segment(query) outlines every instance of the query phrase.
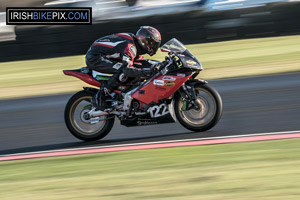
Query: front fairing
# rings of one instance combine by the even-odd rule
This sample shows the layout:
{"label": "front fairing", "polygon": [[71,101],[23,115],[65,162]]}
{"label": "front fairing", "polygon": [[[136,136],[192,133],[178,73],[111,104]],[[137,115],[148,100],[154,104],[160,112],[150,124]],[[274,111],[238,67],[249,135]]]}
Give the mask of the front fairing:
{"label": "front fairing", "polygon": [[194,69],[198,70],[202,70],[203,69],[202,65],[198,59],[180,42],[175,38],[173,38],[162,46],[161,49],[162,51],[166,52],[170,52],[176,55],[180,60],[182,64],[182,67]]}
{"label": "front fairing", "polygon": [[201,63],[192,53],[191,54],[187,48],[182,54],[179,54],[177,55],[180,59],[182,63],[183,67],[199,70],[203,70],[202,64]]}

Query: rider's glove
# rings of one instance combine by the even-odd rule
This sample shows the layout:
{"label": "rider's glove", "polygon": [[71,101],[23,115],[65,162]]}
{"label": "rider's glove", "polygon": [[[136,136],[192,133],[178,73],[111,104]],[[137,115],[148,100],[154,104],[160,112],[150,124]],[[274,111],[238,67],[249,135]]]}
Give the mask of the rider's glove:
{"label": "rider's glove", "polygon": [[154,64],[150,67],[151,71],[155,72],[155,73],[159,71],[161,69],[162,63],[156,63],[158,64]]}
{"label": "rider's glove", "polygon": [[146,68],[141,71],[143,71],[143,75],[141,76],[146,77],[150,77],[154,75],[153,71],[151,71],[151,68]]}
{"label": "rider's glove", "polygon": [[162,63],[156,63],[158,64],[154,64],[149,68],[144,68],[143,71],[144,75],[147,76],[152,76],[157,73],[160,69],[162,65],[160,64]]}

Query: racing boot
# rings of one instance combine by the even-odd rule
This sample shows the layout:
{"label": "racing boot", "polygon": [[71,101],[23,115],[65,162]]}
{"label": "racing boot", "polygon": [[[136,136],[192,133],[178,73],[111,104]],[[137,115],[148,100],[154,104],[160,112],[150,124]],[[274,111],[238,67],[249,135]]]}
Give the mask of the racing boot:
{"label": "racing boot", "polygon": [[115,95],[114,91],[113,93],[114,88],[118,88],[121,84],[127,80],[127,76],[126,78],[123,73],[115,73],[107,82],[102,80],[100,88],[97,93],[92,99],[92,105],[98,109],[96,110],[104,110],[111,107],[111,104]]}
{"label": "racing boot", "polygon": [[105,82],[107,81],[103,81],[102,83],[101,81],[101,85],[98,91],[94,97],[92,98],[91,102],[94,107],[96,107],[96,110],[102,110],[102,111],[108,108],[109,108],[109,104],[107,102],[111,101],[112,88]]}

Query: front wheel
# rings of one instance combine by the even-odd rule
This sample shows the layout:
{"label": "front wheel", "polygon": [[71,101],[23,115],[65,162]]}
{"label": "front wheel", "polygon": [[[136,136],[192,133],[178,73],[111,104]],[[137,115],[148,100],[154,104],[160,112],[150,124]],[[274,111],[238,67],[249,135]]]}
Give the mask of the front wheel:
{"label": "front wheel", "polygon": [[113,127],[114,121],[114,116],[103,116],[99,118],[86,119],[85,114],[91,110],[92,106],[91,101],[93,94],[85,91],[80,91],[71,97],[66,106],[64,116],[66,125],[70,132],[77,138],[81,140],[88,141],[93,141],[101,139],[107,135]]}
{"label": "front wheel", "polygon": [[206,84],[196,84],[194,88],[196,99],[195,101],[199,108],[197,109],[193,108],[191,109],[187,109],[188,105],[187,104],[182,96],[178,95],[175,99],[174,109],[176,117],[181,124],[186,128],[190,130],[199,132],[208,130],[215,126],[221,117],[222,113],[222,101],[220,96],[218,92],[214,89]]}

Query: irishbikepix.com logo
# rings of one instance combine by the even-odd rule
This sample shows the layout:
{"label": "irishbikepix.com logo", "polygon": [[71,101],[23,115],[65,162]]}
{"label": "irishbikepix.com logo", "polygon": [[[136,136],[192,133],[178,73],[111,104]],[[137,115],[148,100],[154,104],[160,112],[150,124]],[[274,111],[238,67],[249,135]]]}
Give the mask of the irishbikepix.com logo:
{"label": "irishbikepix.com logo", "polygon": [[33,7],[29,8],[19,7],[9,8],[9,6],[6,10],[6,24],[9,25],[77,25],[92,24],[92,8],[87,7],[81,8],[76,7],[72,8],[51,8]]}

